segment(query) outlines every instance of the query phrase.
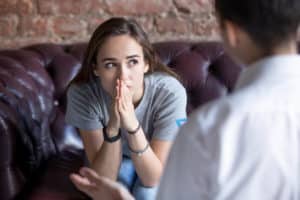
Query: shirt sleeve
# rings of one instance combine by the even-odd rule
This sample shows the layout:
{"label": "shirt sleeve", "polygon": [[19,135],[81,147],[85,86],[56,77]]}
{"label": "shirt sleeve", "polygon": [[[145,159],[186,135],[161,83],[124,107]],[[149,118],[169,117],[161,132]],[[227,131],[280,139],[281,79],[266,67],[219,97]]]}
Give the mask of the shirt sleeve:
{"label": "shirt sleeve", "polygon": [[73,85],[69,87],[67,94],[67,101],[66,118],[65,118],[67,123],[73,126],[82,130],[93,130],[98,129],[103,127],[103,123],[102,125],[99,115],[92,106],[93,105],[93,101],[86,88]]}
{"label": "shirt sleeve", "polygon": [[175,200],[188,199],[214,199],[212,195],[216,194],[218,171],[218,155],[219,151],[217,131],[213,125],[213,120],[207,120],[205,115],[198,116],[194,114],[180,130],[171,149],[167,164],[164,171],[160,185],[157,197],[158,200],[171,199]]}
{"label": "shirt sleeve", "polygon": [[179,129],[186,121],[186,110],[187,98],[185,89],[177,80],[169,84],[173,84],[168,88],[160,91],[164,98],[160,98],[160,102],[154,118],[153,127],[154,127],[153,138],[161,140],[174,140],[177,134]]}

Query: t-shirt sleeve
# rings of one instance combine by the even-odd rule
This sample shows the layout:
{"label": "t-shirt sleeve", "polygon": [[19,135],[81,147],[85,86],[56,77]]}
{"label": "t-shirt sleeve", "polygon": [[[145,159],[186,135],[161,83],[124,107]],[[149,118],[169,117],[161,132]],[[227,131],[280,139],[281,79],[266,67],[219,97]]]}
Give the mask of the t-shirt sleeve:
{"label": "t-shirt sleeve", "polygon": [[99,115],[93,107],[93,101],[86,88],[78,86],[73,85],[69,87],[67,94],[67,104],[66,115],[65,119],[67,123],[73,126],[82,130],[93,130],[101,128],[103,128],[103,124],[101,122]]}
{"label": "t-shirt sleeve", "polygon": [[177,80],[174,83],[170,82],[171,86],[166,89],[161,90],[163,97],[160,102],[159,106],[155,114],[154,119],[153,128],[154,126],[153,138],[161,140],[170,140],[170,141],[174,140],[176,136],[179,129],[186,121],[187,116],[186,111],[187,98],[185,89]]}

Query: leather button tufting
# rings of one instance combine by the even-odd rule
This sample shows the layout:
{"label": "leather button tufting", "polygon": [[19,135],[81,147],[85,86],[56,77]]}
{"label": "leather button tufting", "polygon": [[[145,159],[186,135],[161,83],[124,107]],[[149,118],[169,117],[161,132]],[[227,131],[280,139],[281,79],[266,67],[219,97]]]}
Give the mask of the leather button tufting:
{"label": "leather button tufting", "polygon": [[54,100],[53,104],[55,105],[53,106],[59,106],[59,104],[58,100]]}

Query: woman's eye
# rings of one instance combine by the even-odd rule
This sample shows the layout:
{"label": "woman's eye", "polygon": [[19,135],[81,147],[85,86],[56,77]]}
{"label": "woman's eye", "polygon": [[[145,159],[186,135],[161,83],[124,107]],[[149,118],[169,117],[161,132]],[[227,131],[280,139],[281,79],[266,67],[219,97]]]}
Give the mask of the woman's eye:
{"label": "woman's eye", "polygon": [[105,68],[111,68],[115,67],[115,63],[106,63],[105,66]]}
{"label": "woman's eye", "polygon": [[134,59],[130,60],[129,59],[129,64],[130,66],[138,64],[138,60]]}

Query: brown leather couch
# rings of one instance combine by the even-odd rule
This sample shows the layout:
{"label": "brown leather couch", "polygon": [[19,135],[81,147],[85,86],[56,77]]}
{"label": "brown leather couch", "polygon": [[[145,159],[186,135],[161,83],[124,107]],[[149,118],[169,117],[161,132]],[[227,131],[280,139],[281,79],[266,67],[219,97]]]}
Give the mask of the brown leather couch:
{"label": "brown leather couch", "polygon": [[[76,172],[84,163],[85,156],[81,140],[75,129],[65,123],[64,118],[66,106],[66,88],[71,79],[76,75],[80,68],[86,44],[61,45],[51,44],[38,44],[15,50],[0,50],[0,199],[32,199],[37,200],[60,199],[88,199],[74,188],[68,177],[71,172]],[[180,76],[188,94],[188,104],[187,109],[189,113],[199,106],[208,101],[227,94],[232,91],[236,80],[242,67],[235,64],[224,51],[221,43],[209,42],[202,42],[196,43],[190,42],[168,41],[170,42],[155,43],[154,46],[164,63],[175,70]]]}

